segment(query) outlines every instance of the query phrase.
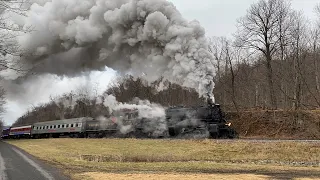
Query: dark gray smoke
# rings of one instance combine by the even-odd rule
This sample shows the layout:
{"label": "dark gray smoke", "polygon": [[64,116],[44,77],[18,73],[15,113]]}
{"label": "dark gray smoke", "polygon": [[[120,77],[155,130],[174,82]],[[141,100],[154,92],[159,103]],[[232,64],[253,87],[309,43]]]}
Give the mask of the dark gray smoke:
{"label": "dark gray smoke", "polygon": [[24,51],[24,59],[14,60],[39,73],[51,73],[61,75],[75,76],[81,72],[102,69],[106,66],[110,67],[121,73],[130,73],[135,76],[143,75],[150,82],[162,77],[174,83],[178,83],[183,86],[196,89],[200,96],[210,95],[214,85],[212,82],[214,74],[214,68],[211,61],[212,57],[208,51],[205,31],[197,21],[187,22],[181,15],[173,4],[165,0],[58,0],[44,1],[38,0],[31,5],[26,17],[20,17],[19,24],[26,28],[32,26],[33,32],[20,35],[17,40]]}

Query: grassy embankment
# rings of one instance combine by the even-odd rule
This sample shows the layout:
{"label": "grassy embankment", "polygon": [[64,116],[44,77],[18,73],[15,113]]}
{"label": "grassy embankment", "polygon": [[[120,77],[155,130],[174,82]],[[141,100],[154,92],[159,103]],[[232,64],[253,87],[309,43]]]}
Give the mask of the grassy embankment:
{"label": "grassy embankment", "polygon": [[295,179],[308,178],[315,179],[320,176],[320,143],[290,142],[266,142],[228,141],[200,140],[147,140],[125,139],[42,139],[40,140],[26,140],[8,141],[9,143],[17,146],[29,153],[41,159],[45,160],[62,168],[75,179],[176,179],[258,179],[291,178]]}

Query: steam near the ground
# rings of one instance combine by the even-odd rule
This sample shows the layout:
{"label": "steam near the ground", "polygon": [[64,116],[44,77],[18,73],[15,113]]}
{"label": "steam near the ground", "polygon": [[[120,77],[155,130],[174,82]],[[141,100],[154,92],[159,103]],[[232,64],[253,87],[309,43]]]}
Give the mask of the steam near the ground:
{"label": "steam near the ground", "polygon": [[173,4],[165,0],[63,0],[41,1],[37,0],[31,5],[26,17],[20,18],[12,16],[11,20],[25,28],[32,27],[33,32],[23,34],[17,39],[24,52],[23,59],[15,60],[27,67],[33,67],[37,73],[51,73],[62,75],[74,76],[83,71],[97,70],[104,69],[106,65],[122,73],[130,73],[135,76],[143,76],[150,82],[156,80],[162,76],[170,81],[187,87],[194,88],[203,96],[212,91],[214,85],[212,81],[214,74],[214,68],[211,62],[211,56],[207,49],[207,44],[204,30],[197,21],[187,22],[181,15]]}
{"label": "steam near the ground", "polygon": [[[111,95],[107,95],[104,99],[103,104],[108,107],[111,113],[118,118],[114,121],[120,128],[120,133],[126,134],[136,130],[136,128],[142,128],[142,132],[146,133],[150,133],[151,136],[157,137],[162,135],[166,132],[167,128],[167,124],[165,118],[165,109],[161,105],[153,103],[147,100],[141,100],[137,98],[130,103],[122,103],[117,101],[115,97]],[[125,110],[130,110],[128,111],[137,110],[137,117],[129,118],[129,122],[126,123],[126,117],[120,117],[116,112],[122,112]],[[143,120],[143,122],[140,121]]]}

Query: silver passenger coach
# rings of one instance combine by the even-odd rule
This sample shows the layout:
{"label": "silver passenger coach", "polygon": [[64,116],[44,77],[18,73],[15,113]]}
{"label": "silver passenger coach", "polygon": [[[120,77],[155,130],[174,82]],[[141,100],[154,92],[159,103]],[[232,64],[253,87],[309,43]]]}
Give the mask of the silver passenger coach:
{"label": "silver passenger coach", "polygon": [[49,137],[53,137],[63,135],[78,137],[84,136],[86,128],[86,122],[91,120],[94,118],[87,117],[83,117],[81,118],[77,118],[61,120],[52,121],[35,123],[32,127],[32,133],[31,133],[34,138]]}

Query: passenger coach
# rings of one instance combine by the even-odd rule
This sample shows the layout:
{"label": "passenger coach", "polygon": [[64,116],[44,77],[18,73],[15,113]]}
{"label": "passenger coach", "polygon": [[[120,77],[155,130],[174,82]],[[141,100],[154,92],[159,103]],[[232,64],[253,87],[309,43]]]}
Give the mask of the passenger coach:
{"label": "passenger coach", "polygon": [[52,121],[35,123],[33,126],[32,131],[32,136],[33,138],[54,137],[64,136],[77,137],[84,137],[85,135],[85,129],[87,120],[91,120],[94,118],[85,117],[81,117],[83,118],[75,118],[71,119],[61,120]]}
{"label": "passenger coach", "polygon": [[31,131],[32,127],[33,126],[30,125],[26,126],[14,127],[10,129],[9,137],[12,138],[23,138],[30,137],[31,135]]}

